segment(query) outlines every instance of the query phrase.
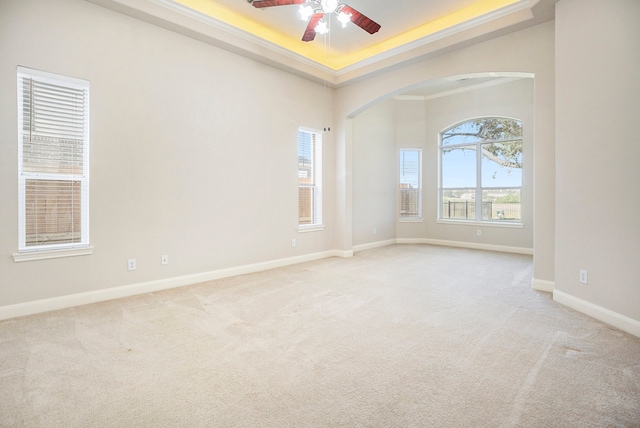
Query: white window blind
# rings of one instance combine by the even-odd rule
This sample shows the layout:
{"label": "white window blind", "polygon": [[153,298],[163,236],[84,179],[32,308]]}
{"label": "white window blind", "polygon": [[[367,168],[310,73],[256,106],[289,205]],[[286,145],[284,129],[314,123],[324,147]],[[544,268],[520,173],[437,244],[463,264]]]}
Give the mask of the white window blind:
{"label": "white window blind", "polygon": [[399,157],[400,161],[399,167],[400,205],[399,215],[400,219],[406,219],[421,218],[421,149],[400,149]]}
{"label": "white window blind", "polygon": [[318,226],[322,225],[322,135],[318,132],[303,129],[299,129],[298,134],[298,214],[298,222],[299,226]]}
{"label": "white window blind", "polygon": [[18,91],[19,163],[19,251],[27,251],[70,248],[88,246],[88,207],[89,85],[87,81],[19,67],[17,75]]}

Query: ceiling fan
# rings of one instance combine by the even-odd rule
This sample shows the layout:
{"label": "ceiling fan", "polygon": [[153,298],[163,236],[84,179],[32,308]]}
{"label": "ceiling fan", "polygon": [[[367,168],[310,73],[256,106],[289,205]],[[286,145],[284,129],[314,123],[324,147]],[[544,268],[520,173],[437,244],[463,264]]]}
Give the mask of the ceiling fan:
{"label": "ceiling fan", "polygon": [[303,20],[308,21],[308,25],[301,40],[307,42],[314,40],[317,33],[324,34],[328,32],[328,27],[325,15],[333,13],[337,13],[337,19],[342,23],[343,29],[348,22],[352,22],[372,35],[381,29],[380,25],[351,7],[337,0],[246,0],[256,8],[263,8],[288,5],[301,4],[299,12]]}

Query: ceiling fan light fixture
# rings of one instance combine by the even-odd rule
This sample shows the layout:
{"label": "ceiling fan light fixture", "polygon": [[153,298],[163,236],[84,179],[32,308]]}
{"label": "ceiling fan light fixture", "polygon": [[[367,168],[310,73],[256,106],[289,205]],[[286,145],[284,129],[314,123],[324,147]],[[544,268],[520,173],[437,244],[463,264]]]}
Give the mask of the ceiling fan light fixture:
{"label": "ceiling fan light fixture", "polygon": [[302,19],[308,23],[302,38],[302,42],[309,42],[315,39],[316,34],[327,34],[329,31],[329,24],[326,16],[334,13],[344,29],[350,21],[354,24],[370,34],[377,33],[382,26],[347,4],[341,3],[341,0],[247,0],[254,8],[267,8],[277,6],[299,5],[299,13]]}
{"label": "ceiling fan light fixture", "polygon": [[341,10],[337,17],[338,21],[342,24],[342,28],[345,28],[348,23],[351,22],[352,15],[350,14],[348,14],[342,11]]}
{"label": "ceiling fan light fixture", "polygon": [[331,13],[335,12],[338,6],[339,0],[322,0],[321,2],[321,6],[324,13]]}
{"label": "ceiling fan light fixture", "polygon": [[315,30],[316,33],[323,35],[327,33],[329,31],[327,23],[325,19],[323,19],[319,21],[314,30]]}
{"label": "ceiling fan light fixture", "polygon": [[314,10],[312,6],[303,4],[299,6],[299,12],[300,16],[303,21],[308,21],[313,14],[314,14]]}

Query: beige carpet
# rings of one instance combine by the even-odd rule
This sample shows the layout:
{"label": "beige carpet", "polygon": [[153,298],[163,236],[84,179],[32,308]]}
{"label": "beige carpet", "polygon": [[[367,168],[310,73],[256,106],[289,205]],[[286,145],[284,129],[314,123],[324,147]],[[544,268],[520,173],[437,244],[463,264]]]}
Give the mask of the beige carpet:
{"label": "beige carpet", "polygon": [[151,427],[174,426],[253,427],[513,427],[640,427],[640,340],[553,302],[550,295],[530,289],[532,259],[526,256],[421,245],[399,245],[361,252],[351,259],[334,258],[157,293],[0,322],[0,425],[38,427]]}

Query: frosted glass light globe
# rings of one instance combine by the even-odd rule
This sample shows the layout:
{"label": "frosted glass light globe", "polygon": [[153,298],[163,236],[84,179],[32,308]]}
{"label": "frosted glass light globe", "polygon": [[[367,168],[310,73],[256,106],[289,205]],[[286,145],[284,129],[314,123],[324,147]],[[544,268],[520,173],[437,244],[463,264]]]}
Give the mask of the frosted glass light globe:
{"label": "frosted glass light globe", "polygon": [[322,0],[321,2],[321,6],[324,13],[334,13],[338,5],[339,0]]}

